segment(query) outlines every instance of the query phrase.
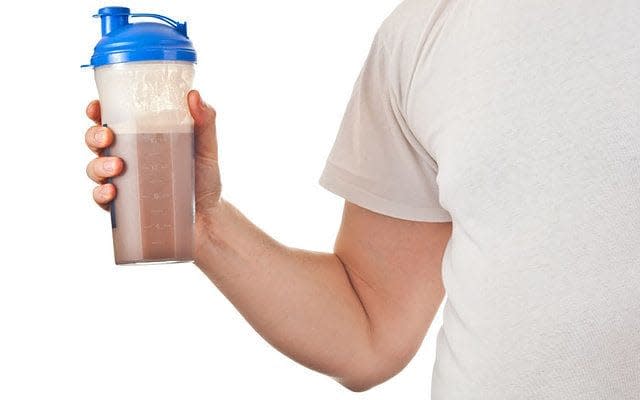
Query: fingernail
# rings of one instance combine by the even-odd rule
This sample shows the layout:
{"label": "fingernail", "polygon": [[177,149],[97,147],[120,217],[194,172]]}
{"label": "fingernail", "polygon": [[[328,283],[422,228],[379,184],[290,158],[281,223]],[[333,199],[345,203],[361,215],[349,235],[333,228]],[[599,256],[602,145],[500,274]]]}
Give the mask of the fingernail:
{"label": "fingernail", "polygon": [[104,171],[109,173],[113,172],[115,168],[115,164],[114,161],[110,160],[107,160],[103,165],[103,167]]}
{"label": "fingernail", "polygon": [[94,138],[95,142],[99,144],[103,143],[105,136],[104,130],[103,129],[98,129],[94,135]]}

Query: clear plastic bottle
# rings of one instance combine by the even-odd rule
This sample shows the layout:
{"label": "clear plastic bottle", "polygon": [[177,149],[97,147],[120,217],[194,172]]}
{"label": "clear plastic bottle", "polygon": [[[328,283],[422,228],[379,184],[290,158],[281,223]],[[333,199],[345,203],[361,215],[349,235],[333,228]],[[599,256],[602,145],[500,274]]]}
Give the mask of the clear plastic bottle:
{"label": "clear plastic bottle", "polygon": [[[112,180],[118,192],[111,209],[114,251],[116,264],[175,262],[193,261],[194,208],[194,143],[193,122],[187,106],[187,95],[192,86],[194,75],[195,52],[186,34],[186,26],[164,17],[150,14],[131,14],[128,8],[108,7],[100,10],[97,15],[102,19],[103,38],[96,47],[92,62],[101,105],[102,123],[115,133],[115,141],[108,151],[110,155],[122,158],[125,165],[124,174]],[[161,19],[163,23],[128,23],[131,16],[141,16]]]}

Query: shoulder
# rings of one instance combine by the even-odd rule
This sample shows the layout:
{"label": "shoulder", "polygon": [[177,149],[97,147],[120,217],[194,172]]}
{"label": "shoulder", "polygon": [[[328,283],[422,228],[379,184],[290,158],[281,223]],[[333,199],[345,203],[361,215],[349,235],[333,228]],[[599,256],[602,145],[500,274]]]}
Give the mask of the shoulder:
{"label": "shoulder", "polygon": [[427,34],[434,21],[451,0],[405,0],[394,9],[394,10],[384,21],[380,27],[377,34],[378,40],[382,41],[387,47],[394,48],[407,42],[417,41],[426,34]]}
{"label": "shoulder", "polygon": [[406,100],[417,63],[425,47],[429,47],[438,31],[439,25],[443,23],[444,17],[455,0],[404,0],[384,21],[379,28],[374,40],[373,48],[377,51],[378,58],[385,59],[382,64],[397,93],[400,102],[404,104]]}

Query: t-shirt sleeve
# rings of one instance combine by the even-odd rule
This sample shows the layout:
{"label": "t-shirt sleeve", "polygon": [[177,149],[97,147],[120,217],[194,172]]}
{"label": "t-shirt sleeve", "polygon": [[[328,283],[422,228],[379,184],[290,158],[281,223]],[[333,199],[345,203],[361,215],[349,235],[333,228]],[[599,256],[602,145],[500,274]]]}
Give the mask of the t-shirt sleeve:
{"label": "t-shirt sleeve", "polygon": [[373,42],[370,52],[357,80],[336,139],[320,179],[321,186],[352,203],[378,213],[401,219],[430,222],[451,222],[450,214],[440,205],[437,181],[437,164],[420,144],[408,126],[399,100],[402,86],[397,60],[392,60],[379,31]]}

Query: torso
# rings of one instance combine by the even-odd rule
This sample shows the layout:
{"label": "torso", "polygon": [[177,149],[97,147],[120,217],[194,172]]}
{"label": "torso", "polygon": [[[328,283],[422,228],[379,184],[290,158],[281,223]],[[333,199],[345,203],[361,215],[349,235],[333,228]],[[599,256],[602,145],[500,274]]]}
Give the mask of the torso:
{"label": "torso", "polygon": [[405,59],[405,104],[409,123],[418,140],[437,162],[440,201],[453,217],[453,233],[443,260],[443,277],[447,294],[443,325],[438,335],[437,358],[433,374],[433,399],[636,399],[640,390],[640,45],[640,3],[634,0],[545,2],[535,1],[455,1],[413,0],[400,7],[390,23],[404,24],[395,37],[390,34],[391,48]]}

